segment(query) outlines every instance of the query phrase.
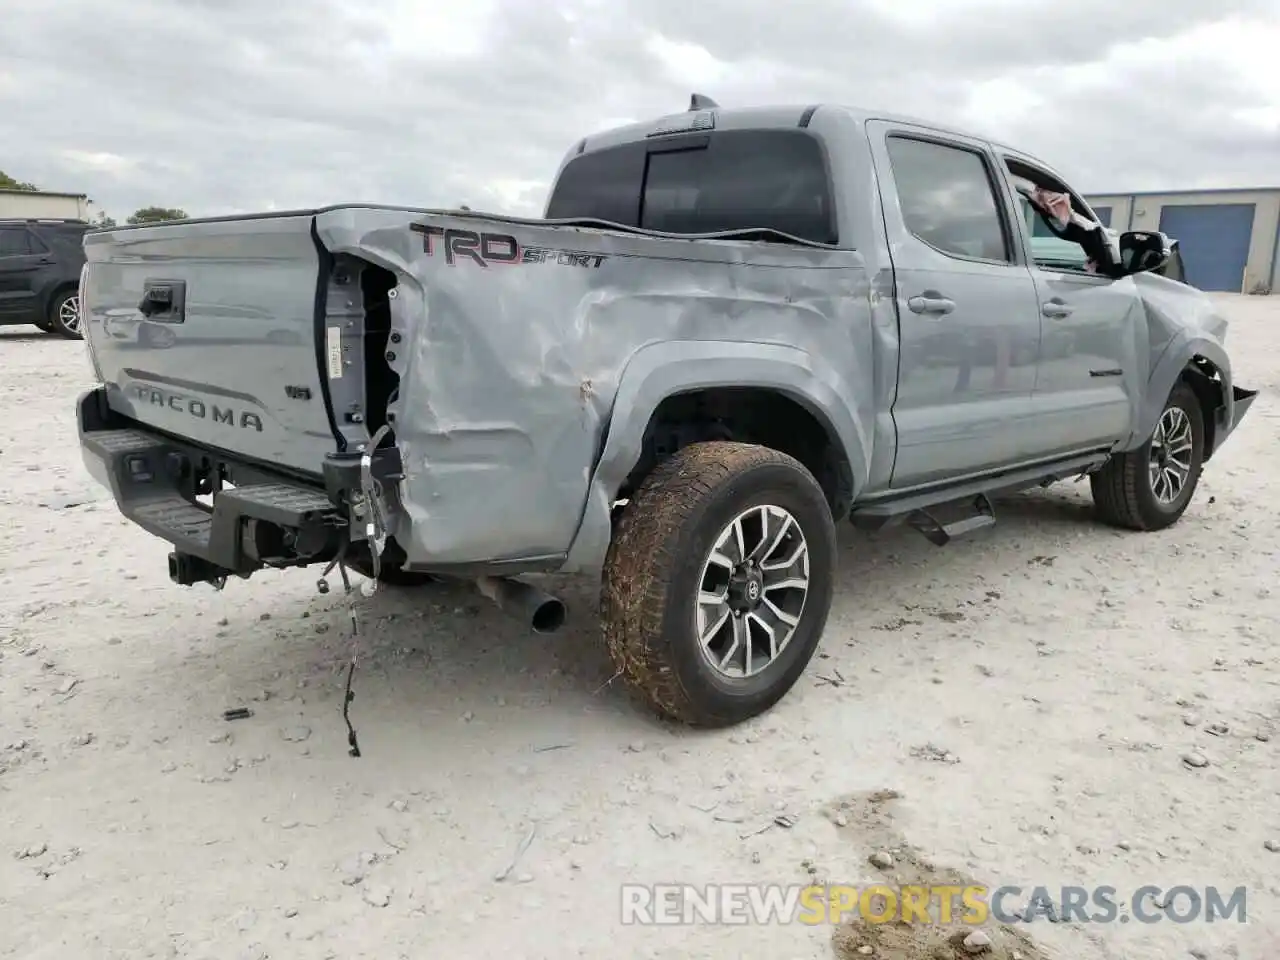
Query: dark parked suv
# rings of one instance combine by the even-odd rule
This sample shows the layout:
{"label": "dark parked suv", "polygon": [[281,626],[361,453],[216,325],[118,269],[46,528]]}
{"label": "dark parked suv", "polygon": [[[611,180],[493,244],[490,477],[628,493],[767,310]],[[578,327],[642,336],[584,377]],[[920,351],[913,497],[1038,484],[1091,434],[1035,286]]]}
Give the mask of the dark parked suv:
{"label": "dark parked suv", "polygon": [[84,260],[83,239],[90,226],[87,222],[75,220],[0,220],[0,326],[33,324],[48,332],[75,339],[81,339],[78,286]]}

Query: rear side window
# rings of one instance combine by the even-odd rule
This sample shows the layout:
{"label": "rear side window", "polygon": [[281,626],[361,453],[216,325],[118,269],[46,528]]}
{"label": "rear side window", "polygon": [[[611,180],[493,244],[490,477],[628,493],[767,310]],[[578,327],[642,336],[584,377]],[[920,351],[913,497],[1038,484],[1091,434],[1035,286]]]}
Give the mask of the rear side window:
{"label": "rear side window", "polygon": [[551,218],[593,218],[670,233],[689,234],[767,228],[815,242],[833,244],[837,240],[828,174],[821,147],[815,137],[800,131],[776,130],[772,131],[724,131],[673,142],[628,144],[577,157],[567,165],[556,185],[546,214]]}
{"label": "rear side window", "polygon": [[0,227],[0,257],[28,255],[31,251],[26,229],[21,227]]}
{"label": "rear side window", "polygon": [[906,227],[916,237],[943,253],[958,257],[1003,261],[1011,260],[1003,222],[986,161],[979,153],[962,147],[894,136],[889,138],[887,145],[898,197]]}

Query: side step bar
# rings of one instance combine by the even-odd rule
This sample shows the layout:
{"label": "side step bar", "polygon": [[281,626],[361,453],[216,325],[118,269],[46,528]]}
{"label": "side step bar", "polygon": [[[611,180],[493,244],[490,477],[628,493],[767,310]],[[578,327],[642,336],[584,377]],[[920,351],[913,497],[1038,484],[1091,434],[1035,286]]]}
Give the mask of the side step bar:
{"label": "side step bar", "polygon": [[919,532],[934,545],[940,547],[945,546],[952,540],[994,526],[996,522],[993,505],[985,493],[975,496],[972,506],[974,513],[967,517],[947,523],[940,521],[929,511],[922,509],[914,512],[907,517],[907,524]]}
{"label": "side step bar", "polygon": [[[1006,493],[1038,486],[1047,486],[1064,479],[1089,473],[1107,461],[1109,453],[1099,452],[1069,459],[977,478],[958,484],[874,500],[854,507],[850,519],[856,528],[872,531],[905,522],[939,547],[957,538],[993,526],[995,517],[990,497],[997,493]],[[967,506],[971,514],[961,519],[943,523],[933,513],[943,506],[956,507]]]}

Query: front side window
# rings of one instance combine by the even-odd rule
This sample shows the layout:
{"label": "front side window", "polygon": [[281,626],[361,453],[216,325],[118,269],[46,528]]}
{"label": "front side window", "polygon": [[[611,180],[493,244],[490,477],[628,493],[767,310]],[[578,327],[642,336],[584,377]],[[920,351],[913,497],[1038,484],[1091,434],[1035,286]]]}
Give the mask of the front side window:
{"label": "front side window", "polygon": [[943,253],[957,257],[1009,262],[1011,258],[1002,217],[986,161],[978,152],[961,147],[897,136],[888,139],[888,150],[899,202],[907,229],[916,237]]}
{"label": "front side window", "polygon": [[[1024,221],[1029,229],[1029,246],[1033,262],[1041,269],[1096,274],[1111,259],[1105,248],[1107,241],[1100,224],[1087,218],[1082,201],[1063,184],[1024,163],[1007,161],[1008,171],[1013,180]],[[1070,223],[1052,225],[1048,209],[1039,209],[1027,194],[1028,189],[1037,195],[1040,204],[1045,196],[1068,197],[1071,209],[1062,212],[1070,217]]]}

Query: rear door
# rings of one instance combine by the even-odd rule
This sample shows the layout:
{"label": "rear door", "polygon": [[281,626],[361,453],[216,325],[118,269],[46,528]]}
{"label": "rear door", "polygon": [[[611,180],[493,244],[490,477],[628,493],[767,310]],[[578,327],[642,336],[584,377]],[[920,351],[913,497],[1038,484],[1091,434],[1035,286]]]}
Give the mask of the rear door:
{"label": "rear door", "polygon": [[989,148],[978,141],[895,122],[867,122],[895,275],[900,337],[899,384],[893,413],[900,440],[891,485],[903,488],[1007,465],[1035,450],[1033,422],[1027,411],[1034,387],[1041,332],[1036,292],[1015,233]]}
{"label": "rear door", "polygon": [[0,225],[0,321],[11,323],[29,323],[34,319],[36,304],[36,282],[40,272],[49,259],[47,255],[38,251],[34,239],[24,225]]}

